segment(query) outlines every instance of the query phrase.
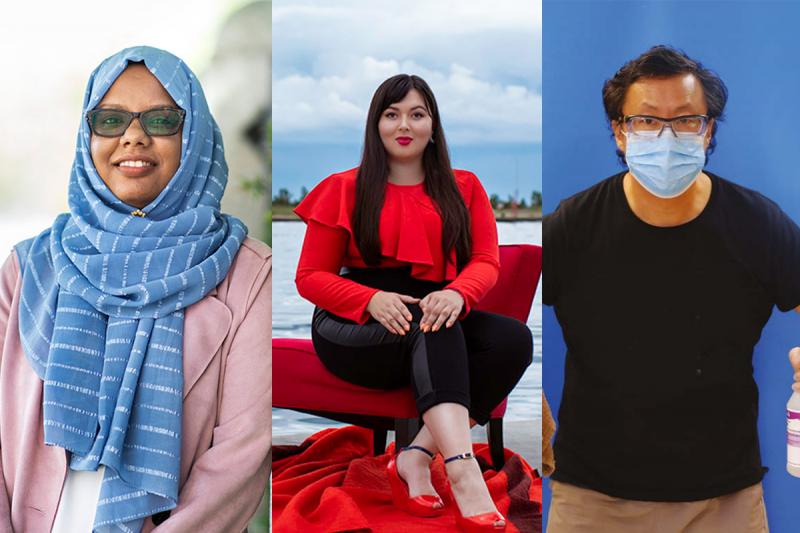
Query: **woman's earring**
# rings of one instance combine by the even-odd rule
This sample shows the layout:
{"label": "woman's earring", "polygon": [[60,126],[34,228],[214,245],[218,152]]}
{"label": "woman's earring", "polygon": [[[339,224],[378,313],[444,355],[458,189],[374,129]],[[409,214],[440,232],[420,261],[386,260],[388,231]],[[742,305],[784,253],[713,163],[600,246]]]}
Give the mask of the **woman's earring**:
{"label": "woman's earring", "polygon": [[433,136],[429,139],[429,143],[431,144],[435,144],[435,142]]}

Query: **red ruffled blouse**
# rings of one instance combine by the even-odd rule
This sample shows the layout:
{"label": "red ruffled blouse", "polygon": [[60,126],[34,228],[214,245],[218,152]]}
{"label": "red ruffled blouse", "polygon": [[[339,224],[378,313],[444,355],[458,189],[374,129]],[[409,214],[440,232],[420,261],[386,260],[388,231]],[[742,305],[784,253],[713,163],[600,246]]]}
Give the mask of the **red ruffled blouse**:
{"label": "red ruffled blouse", "polygon": [[[461,272],[457,272],[454,249],[446,259],[442,250],[441,219],[432,200],[424,191],[424,184],[404,186],[387,183],[379,230],[382,258],[378,267],[411,266],[411,277],[431,281],[451,281],[445,288],[458,291],[465,301],[462,317],[495,285],[499,271],[499,253],[496,223],[487,194],[475,175],[467,171],[454,170],[456,181],[470,215],[472,243],[471,259]],[[316,305],[338,316],[363,324],[370,318],[365,308],[377,290],[339,276],[340,267],[367,268],[356,245],[351,225],[351,217],[355,202],[356,168],[327,177],[310,192],[294,211],[308,225],[296,274],[296,283],[299,294]]]}

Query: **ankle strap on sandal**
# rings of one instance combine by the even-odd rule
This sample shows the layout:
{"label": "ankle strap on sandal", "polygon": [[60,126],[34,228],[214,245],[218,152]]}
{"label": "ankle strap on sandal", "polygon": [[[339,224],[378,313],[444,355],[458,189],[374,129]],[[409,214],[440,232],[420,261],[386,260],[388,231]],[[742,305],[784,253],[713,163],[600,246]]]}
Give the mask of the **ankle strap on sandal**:
{"label": "ankle strap on sandal", "polygon": [[415,445],[410,445],[405,447],[401,447],[398,453],[400,453],[407,450],[417,450],[422,452],[429,456],[432,460],[434,458],[435,454],[427,449],[421,446]]}
{"label": "ankle strap on sandal", "polygon": [[446,464],[456,460],[465,460],[474,459],[475,457],[474,453],[470,451],[460,454],[444,459],[444,463]]}

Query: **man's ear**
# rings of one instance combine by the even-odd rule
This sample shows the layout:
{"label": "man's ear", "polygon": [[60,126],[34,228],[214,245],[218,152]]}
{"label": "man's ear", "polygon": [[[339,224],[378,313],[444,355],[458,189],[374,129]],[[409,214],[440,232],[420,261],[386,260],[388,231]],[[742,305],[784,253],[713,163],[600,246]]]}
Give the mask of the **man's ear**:
{"label": "man's ear", "polygon": [[620,121],[614,120],[611,124],[614,135],[615,141],[618,148],[624,154],[626,150],[626,142],[627,140],[625,135]]}
{"label": "man's ear", "polygon": [[713,137],[715,125],[715,119],[711,118],[713,119],[709,119],[706,131],[704,137],[704,149],[707,150]]}

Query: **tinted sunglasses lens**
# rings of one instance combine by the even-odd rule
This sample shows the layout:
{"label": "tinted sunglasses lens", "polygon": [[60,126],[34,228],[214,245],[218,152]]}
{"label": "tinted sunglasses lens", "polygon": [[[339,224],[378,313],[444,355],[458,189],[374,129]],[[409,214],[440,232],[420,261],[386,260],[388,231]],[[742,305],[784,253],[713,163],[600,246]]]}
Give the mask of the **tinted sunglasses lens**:
{"label": "tinted sunglasses lens", "polygon": [[159,109],[145,112],[140,117],[141,123],[147,134],[153,136],[164,136],[176,134],[181,127],[183,116],[179,111],[168,109]]}
{"label": "tinted sunglasses lens", "polygon": [[102,136],[117,136],[122,135],[129,125],[132,118],[130,114],[123,111],[107,110],[97,110],[90,113],[89,118],[92,131],[96,134]]}

